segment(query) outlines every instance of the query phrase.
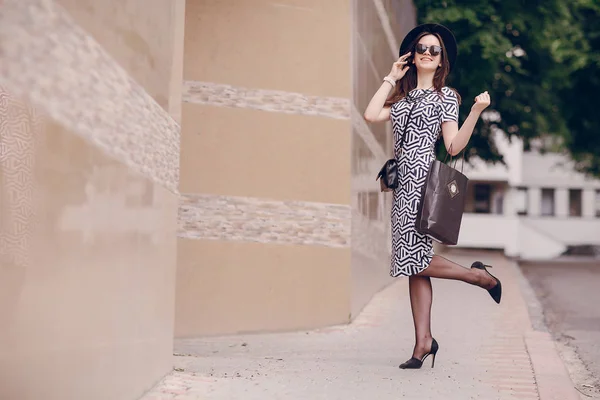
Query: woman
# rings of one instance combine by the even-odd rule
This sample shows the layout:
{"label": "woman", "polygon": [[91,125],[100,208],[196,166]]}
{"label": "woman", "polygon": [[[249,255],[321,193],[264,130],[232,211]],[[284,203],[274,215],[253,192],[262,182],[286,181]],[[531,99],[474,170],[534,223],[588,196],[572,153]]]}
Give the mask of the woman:
{"label": "woman", "polygon": [[435,158],[434,145],[441,134],[448,153],[455,155],[461,152],[467,144],[480,114],[490,103],[490,97],[487,91],[477,96],[468,117],[459,129],[458,121],[459,95],[452,89],[445,86],[445,81],[456,61],[457,47],[453,34],[446,28],[437,24],[425,24],[414,28],[404,39],[400,48],[400,58],[394,63],[388,76],[384,77],[382,84],[369,103],[363,117],[370,122],[382,122],[391,120],[394,134],[394,152],[399,165],[400,185],[394,192],[391,217],[393,244],[390,275],[394,277],[408,276],[410,296],[416,339],[412,357],[399,368],[420,368],[427,356],[432,355],[432,368],[439,345],[432,336],[430,325],[432,298],[431,277],[458,280],[486,289],[496,302],[501,303],[501,282],[488,272],[485,265],[477,260],[469,269],[434,254],[432,239],[416,231],[415,223],[420,192],[430,165]]}

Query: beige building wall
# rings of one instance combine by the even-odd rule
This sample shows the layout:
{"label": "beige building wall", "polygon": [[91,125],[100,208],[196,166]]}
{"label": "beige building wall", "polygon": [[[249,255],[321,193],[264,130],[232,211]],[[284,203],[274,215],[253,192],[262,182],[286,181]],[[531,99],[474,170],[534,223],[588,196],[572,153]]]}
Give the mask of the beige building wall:
{"label": "beige building wall", "polygon": [[297,329],[349,322],[376,291],[388,282],[386,224],[383,214],[374,219],[362,205],[364,195],[377,188],[372,168],[367,172],[369,185],[360,188],[357,183],[366,176],[360,166],[366,161],[383,159],[391,141],[387,127],[367,126],[359,116],[367,95],[373,93],[393,58],[389,40],[413,26],[396,18],[408,9],[414,21],[414,11],[410,2],[400,8],[392,8],[394,2],[333,0],[329,1],[224,1],[187,0],[186,7],[181,169],[181,194],[176,321],[176,337]]}
{"label": "beige building wall", "polygon": [[179,160],[179,125],[175,122],[180,104],[182,64],[184,1],[141,1],[72,1],[8,0],[0,3],[0,236],[0,400],[67,399],[129,400],[138,398],[171,369],[174,307]]}
{"label": "beige building wall", "polygon": [[350,10],[348,1],[221,1],[187,0],[186,11],[181,171],[182,200],[176,316],[176,335],[180,337],[250,331],[287,330],[345,322],[349,320],[350,273],[349,269],[350,195],[350,124],[348,109],[350,93]]}
{"label": "beige building wall", "polygon": [[375,182],[375,177],[385,161],[393,156],[393,139],[390,123],[368,123],[363,120],[362,115],[371,98],[381,85],[382,78],[388,74],[394,61],[398,58],[398,50],[402,39],[416,24],[416,11],[411,0],[352,0],[353,35],[352,40],[352,75],[353,89],[351,109],[352,129],[352,151],[351,155],[352,175],[351,191],[352,195],[352,261],[351,265],[352,277],[352,318],[357,315],[377,291],[390,282],[389,269],[391,249],[390,214],[392,199],[391,193],[382,193],[379,189],[379,182]]}

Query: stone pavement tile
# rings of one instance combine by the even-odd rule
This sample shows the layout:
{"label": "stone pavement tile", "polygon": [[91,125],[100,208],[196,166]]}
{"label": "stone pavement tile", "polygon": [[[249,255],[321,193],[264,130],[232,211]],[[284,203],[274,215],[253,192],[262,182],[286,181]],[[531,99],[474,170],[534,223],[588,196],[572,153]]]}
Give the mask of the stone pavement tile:
{"label": "stone pavement tile", "polygon": [[212,382],[213,379],[195,375],[190,373],[174,371],[159,383],[158,385],[143,396],[143,400],[174,400],[181,399],[190,400],[195,399],[201,400],[205,398],[198,393],[197,388],[201,386],[203,383]]}
{"label": "stone pavement tile", "polygon": [[[401,370],[396,366],[410,357],[414,338],[407,283],[407,279],[401,279],[377,294],[352,324],[302,332],[259,334],[180,340],[176,341],[176,352],[185,355],[174,357],[175,366],[184,370],[173,374],[142,399],[186,400],[193,399],[219,400],[290,399],[330,400],[445,399],[480,399],[484,400],[525,399],[539,399],[536,382],[523,336],[531,330],[526,305],[520,293],[514,265],[499,255],[487,254],[483,261],[494,265],[492,272],[502,280],[504,291],[502,305],[497,305],[484,290],[459,282],[434,279],[433,332],[441,347],[433,370],[429,358],[421,370]],[[473,256],[451,255],[452,259],[469,266]]]}

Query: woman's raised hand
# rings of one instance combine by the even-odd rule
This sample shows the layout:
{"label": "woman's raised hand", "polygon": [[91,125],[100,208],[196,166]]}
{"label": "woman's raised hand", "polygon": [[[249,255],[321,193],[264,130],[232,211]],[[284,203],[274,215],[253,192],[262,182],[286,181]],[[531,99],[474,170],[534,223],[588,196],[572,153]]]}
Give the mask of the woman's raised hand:
{"label": "woman's raised hand", "polygon": [[400,57],[393,65],[391,70],[388,76],[396,81],[397,81],[403,78],[410,67],[407,60],[411,53],[409,52]]}
{"label": "woman's raised hand", "polygon": [[475,97],[475,102],[472,107],[472,110],[480,113],[486,108],[490,105],[491,101],[489,93],[486,91]]}

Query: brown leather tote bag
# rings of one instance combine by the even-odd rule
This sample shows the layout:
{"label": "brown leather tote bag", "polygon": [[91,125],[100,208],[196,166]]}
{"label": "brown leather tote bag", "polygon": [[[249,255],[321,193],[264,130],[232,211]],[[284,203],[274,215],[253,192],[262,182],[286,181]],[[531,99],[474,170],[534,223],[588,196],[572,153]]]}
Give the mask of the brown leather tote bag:
{"label": "brown leather tote bag", "polygon": [[441,243],[449,245],[457,245],[466,199],[468,179],[462,172],[455,169],[449,165],[436,159],[431,164],[421,191],[421,196],[417,211],[416,226],[417,231],[428,236]]}

